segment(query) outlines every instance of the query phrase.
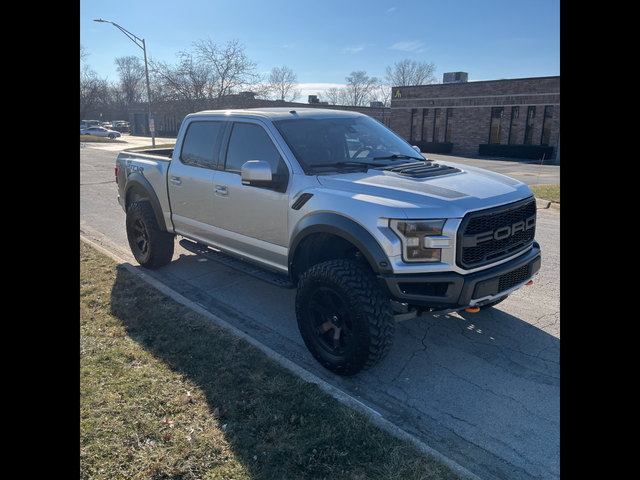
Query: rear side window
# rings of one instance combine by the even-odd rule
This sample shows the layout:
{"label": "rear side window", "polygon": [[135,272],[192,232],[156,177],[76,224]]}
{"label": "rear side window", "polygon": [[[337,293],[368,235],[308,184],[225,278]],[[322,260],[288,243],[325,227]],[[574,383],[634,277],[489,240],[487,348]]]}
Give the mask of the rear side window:
{"label": "rear side window", "polygon": [[202,121],[200,122],[194,122],[190,124],[185,136],[180,157],[181,162],[187,165],[193,165],[208,168],[215,168],[214,149],[217,139],[221,129],[222,122],[210,121]]}
{"label": "rear side window", "polygon": [[250,160],[259,160],[266,161],[271,167],[272,173],[277,173],[279,163],[281,159],[280,155],[265,130],[260,125],[245,123],[235,123],[232,130],[226,157],[225,171],[240,173],[243,164]]}

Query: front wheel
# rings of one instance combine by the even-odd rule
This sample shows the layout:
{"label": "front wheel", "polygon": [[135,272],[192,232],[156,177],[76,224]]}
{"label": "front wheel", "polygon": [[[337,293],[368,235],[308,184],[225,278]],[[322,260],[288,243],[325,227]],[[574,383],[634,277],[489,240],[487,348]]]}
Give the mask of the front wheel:
{"label": "front wheel", "polygon": [[128,240],[131,250],[137,262],[143,267],[151,269],[157,268],[167,264],[171,261],[174,251],[174,236],[167,232],[161,230],[158,224],[151,204],[147,201],[140,201],[130,205],[127,211],[126,222],[126,228]]}
{"label": "front wheel", "polygon": [[353,375],[378,363],[390,350],[395,332],[395,322],[389,301],[382,294],[375,278],[371,272],[362,265],[346,260],[333,260],[313,266],[302,277],[299,282],[296,297],[296,316],[301,335],[308,349],[320,364],[337,374],[345,376]]}

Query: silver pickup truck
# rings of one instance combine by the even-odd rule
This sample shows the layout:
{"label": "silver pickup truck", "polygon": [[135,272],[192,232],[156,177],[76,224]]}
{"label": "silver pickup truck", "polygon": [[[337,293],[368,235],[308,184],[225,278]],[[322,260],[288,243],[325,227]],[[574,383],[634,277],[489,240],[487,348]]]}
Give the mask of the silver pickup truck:
{"label": "silver pickup truck", "polygon": [[396,322],[427,312],[476,311],[500,303],[513,291],[529,283],[541,266],[540,245],[535,241],[536,203],[529,188],[519,181],[484,170],[424,158],[417,149],[377,121],[365,115],[337,110],[277,108],[198,112],[184,118],[174,149],[119,153],[115,169],[119,202],[126,213],[126,230],[132,252],[142,267],[159,268],[172,260],[176,235],[184,248],[284,288],[297,288],[295,310],[301,335],[313,356],[325,367],[339,375],[352,375],[379,362],[391,348]]}

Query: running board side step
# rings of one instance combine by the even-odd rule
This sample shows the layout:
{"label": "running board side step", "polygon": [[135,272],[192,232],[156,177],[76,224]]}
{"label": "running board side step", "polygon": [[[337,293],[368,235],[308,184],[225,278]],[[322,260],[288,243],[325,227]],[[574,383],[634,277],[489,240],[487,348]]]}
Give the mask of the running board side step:
{"label": "running board side step", "polygon": [[289,289],[296,288],[287,276],[273,272],[258,266],[249,263],[216,250],[210,248],[205,245],[194,242],[183,238],[179,243],[182,247],[191,252],[213,261],[217,262],[264,281],[279,287]]}

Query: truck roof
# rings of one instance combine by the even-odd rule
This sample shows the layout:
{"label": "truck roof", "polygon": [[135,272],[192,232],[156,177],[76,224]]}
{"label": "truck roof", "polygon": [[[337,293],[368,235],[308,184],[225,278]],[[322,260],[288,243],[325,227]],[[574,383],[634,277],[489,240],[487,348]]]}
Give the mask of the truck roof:
{"label": "truck roof", "polygon": [[273,120],[289,118],[309,118],[348,117],[367,116],[358,112],[341,110],[313,108],[271,107],[267,108],[232,109],[222,110],[207,110],[189,114],[187,117],[203,115],[218,115],[253,116],[266,117]]}

